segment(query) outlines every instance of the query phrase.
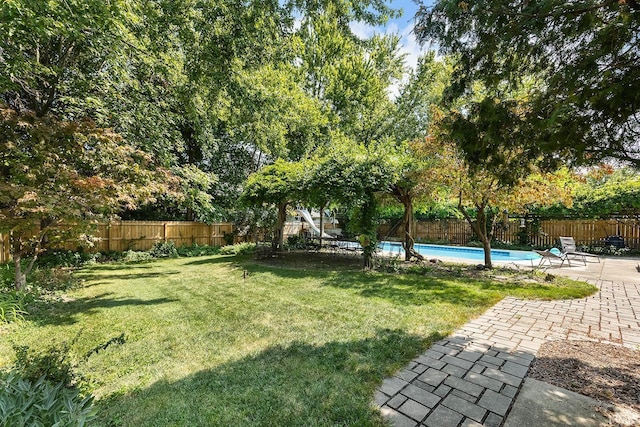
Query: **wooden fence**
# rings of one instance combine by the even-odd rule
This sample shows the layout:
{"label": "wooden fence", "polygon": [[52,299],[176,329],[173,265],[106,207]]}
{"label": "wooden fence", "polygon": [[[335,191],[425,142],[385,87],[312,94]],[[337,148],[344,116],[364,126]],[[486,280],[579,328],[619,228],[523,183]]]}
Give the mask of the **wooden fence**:
{"label": "wooden fence", "polygon": [[[94,238],[94,245],[84,249],[91,252],[138,250],[147,250],[153,247],[156,243],[168,241],[172,241],[176,246],[188,246],[194,244],[216,246],[226,245],[225,234],[232,234],[232,223],[221,223],[207,224],[195,222],[175,221],[122,221],[100,224],[92,234]],[[10,257],[8,236],[0,234],[0,262],[8,262]],[[57,248],[74,250],[79,246],[77,241],[68,241],[61,245],[56,245]]]}
{"label": "wooden fence", "polygon": [[[527,235],[527,242],[533,246],[550,247],[556,245],[559,236],[573,236],[578,245],[603,245],[606,237],[615,235],[623,237],[626,246],[636,250],[640,250],[640,220],[635,219],[580,220],[568,219],[566,220],[542,220],[538,222],[525,221],[524,225]],[[472,239],[474,234],[470,226],[465,220],[448,219],[421,222],[415,222],[415,238],[433,242],[465,245]],[[507,224],[499,223],[494,226],[494,237],[500,241],[515,243],[519,242],[523,227],[520,219],[511,219]],[[402,231],[401,226],[393,230],[391,224],[384,224],[379,229],[379,237],[401,238]]]}
{"label": "wooden fence", "polygon": [[[100,225],[94,233],[96,239],[94,246],[86,249],[91,252],[137,250],[149,250],[157,242],[172,241],[177,246],[197,244],[202,245],[221,246],[226,244],[225,234],[232,234],[232,223],[205,224],[196,222],[170,221],[123,221]],[[615,235],[623,237],[626,246],[640,251],[640,219],[609,219],[607,220],[544,220],[537,222],[525,222],[529,243],[534,246],[549,247],[556,245],[559,236],[573,236],[578,244],[593,245],[603,244],[605,237]],[[415,238],[433,242],[465,245],[473,238],[473,233],[467,221],[455,219],[415,222]],[[519,234],[522,230],[520,219],[512,219],[506,225],[500,224],[494,228],[494,237],[502,241],[515,243],[519,241]],[[401,238],[401,227],[392,230],[391,224],[382,224],[378,230],[381,238]],[[8,236],[0,234],[0,264],[10,260],[9,241]],[[65,249],[77,249],[78,243],[73,241],[68,241],[61,247]]]}
{"label": "wooden fence", "polygon": [[539,229],[531,233],[531,244],[538,246],[552,246],[556,243],[559,236],[572,236],[578,244],[593,245],[603,245],[606,237],[611,236],[621,236],[624,240],[625,246],[636,250],[640,249],[640,220],[636,219],[608,219],[606,220],[549,220],[541,221]]}

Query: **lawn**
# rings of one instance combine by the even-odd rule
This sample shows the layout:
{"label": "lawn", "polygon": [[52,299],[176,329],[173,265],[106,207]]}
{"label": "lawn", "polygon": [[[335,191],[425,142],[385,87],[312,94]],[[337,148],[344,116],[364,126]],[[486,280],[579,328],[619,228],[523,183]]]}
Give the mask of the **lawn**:
{"label": "lawn", "polygon": [[[99,410],[98,426],[276,426],[384,425],[371,403],[375,389],[386,375],[390,375],[431,344],[508,295],[530,298],[555,298],[582,297],[594,292],[596,288],[575,282],[549,283],[498,283],[485,278],[441,277],[364,272],[341,259],[328,258],[313,264],[294,258],[269,265],[241,257],[213,256],[194,258],[169,259],[134,265],[97,265],[78,272],[85,284],[21,326],[0,331],[0,365],[7,365],[13,356],[12,343],[39,348],[66,341],[79,360],[78,369],[90,382]],[[82,360],[82,355],[124,333],[125,343],[114,343]]]}

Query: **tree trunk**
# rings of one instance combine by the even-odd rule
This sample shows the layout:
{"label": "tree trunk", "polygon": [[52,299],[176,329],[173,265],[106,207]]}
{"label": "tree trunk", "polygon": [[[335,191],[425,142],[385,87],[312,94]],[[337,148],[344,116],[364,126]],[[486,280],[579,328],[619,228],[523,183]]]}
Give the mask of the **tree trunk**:
{"label": "tree trunk", "polygon": [[16,292],[24,289],[26,285],[26,274],[23,273],[21,267],[21,259],[20,254],[13,254],[12,257],[13,257],[15,273],[14,280],[14,285]]}
{"label": "tree trunk", "polygon": [[480,240],[482,240],[484,252],[484,262],[485,268],[490,269],[492,269],[491,248],[490,240],[485,236]]}
{"label": "tree trunk", "polygon": [[320,231],[319,240],[319,249],[322,249],[323,240],[324,226],[323,218],[324,216],[324,207],[327,205],[323,203],[320,208],[320,212],[319,227]]}
{"label": "tree trunk", "polygon": [[463,206],[459,204],[458,209],[463,215],[481,241],[483,246],[484,254],[484,267],[488,269],[492,269],[491,250],[490,237],[487,232],[487,228],[485,206],[476,206],[477,210],[477,216],[476,221],[473,221],[469,214]]}
{"label": "tree trunk", "polygon": [[22,268],[22,257],[25,250],[22,240],[18,235],[11,233],[10,238],[10,253],[14,263],[15,274],[14,275],[14,286],[17,291],[23,290],[26,286],[26,278],[33,268],[40,252],[42,243],[45,238],[46,232],[42,231],[34,251],[33,256],[24,270]]}
{"label": "tree trunk", "polygon": [[370,269],[372,266],[373,255],[376,247],[376,234],[377,228],[374,223],[374,219],[376,207],[374,195],[373,193],[367,193],[366,199],[361,207],[360,229],[361,231],[360,243],[363,248],[363,269]]}
{"label": "tree trunk", "polygon": [[279,203],[278,206],[278,212],[276,229],[276,233],[273,245],[275,250],[283,250],[284,246],[284,227],[286,219],[286,211],[287,203]]}
{"label": "tree trunk", "polygon": [[478,207],[477,217],[474,230],[480,239],[482,243],[484,252],[484,264],[486,269],[492,269],[491,250],[490,237],[487,231],[487,220],[485,208],[483,205],[482,207]]}
{"label": "tree trunk", "polygon": [[405,261],[410,261],[412,257],[418,256],[414,249],[413,226],[414,220],[412,199],[409,194],[405,193],[402,198],[402,202],[404,206],[403,226],[404,230],[403,237],[403,245],[405,253]]}
{"label": "tree trunk", "polygon": [[423,261],[423,256],[414,250],[413,226],[414,224],[413,201],[412,197],[409,191],[401,187],[396,186],[394,189],[393,194],[398,201],[403,204],[404,208],[403,221],[403,248],[405,252],[405,261],[410,261],[413,257]]}

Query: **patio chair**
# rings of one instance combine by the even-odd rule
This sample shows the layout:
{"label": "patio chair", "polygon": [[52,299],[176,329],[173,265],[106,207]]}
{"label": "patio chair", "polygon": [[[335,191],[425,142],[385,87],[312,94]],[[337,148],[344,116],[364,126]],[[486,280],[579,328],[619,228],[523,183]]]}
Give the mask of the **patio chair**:
{"label": "patio chair", "polygon": [[553,252],[550,250],[532,250],[536,253],[541,256],[540,262],[537,267],[539,267],[543,265],[546,260],[549,264],[549,266],[553,266],[553,261],[560,261],[559,267],[563,267],[562,266],[566,260],[570,266],[570,261],[566,255],[567,254]]}
{"label": "patio chair", "polygon": [[572,257],[581,259],[586,266],[586,257],[595,257],[600,263],[600,257],[597,255],[584,252],[577,251],[576,245],[575,241],[573,237],[559,237],[559,241],[561,246],[562,253]]}

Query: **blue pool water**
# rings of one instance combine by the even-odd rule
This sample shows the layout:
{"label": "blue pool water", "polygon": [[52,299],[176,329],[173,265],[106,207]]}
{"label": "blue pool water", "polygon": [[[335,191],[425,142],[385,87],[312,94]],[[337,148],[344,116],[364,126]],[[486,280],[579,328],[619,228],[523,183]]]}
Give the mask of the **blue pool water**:
{"label": "blue pool water", "polygon": [[[446,257],[461,258],[473,260],[484,261],[484,252],[482,248],[420,244],[415,244],[414,248],[417,252],[426,257]],[[519,261],[536,260],[541,257],[533,252],[511,250],[491,249],[492,261]],[[405,254],[401,243],[384,241],[380,242],[379,246],[383,251],[400,254]]]}

